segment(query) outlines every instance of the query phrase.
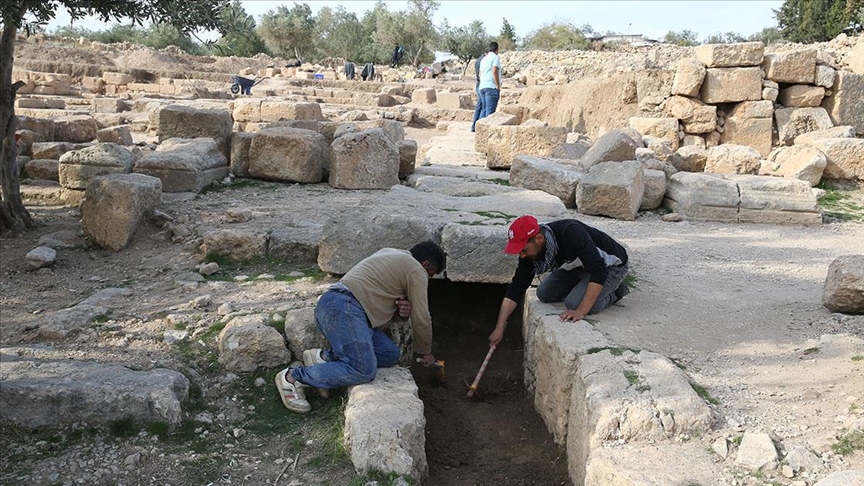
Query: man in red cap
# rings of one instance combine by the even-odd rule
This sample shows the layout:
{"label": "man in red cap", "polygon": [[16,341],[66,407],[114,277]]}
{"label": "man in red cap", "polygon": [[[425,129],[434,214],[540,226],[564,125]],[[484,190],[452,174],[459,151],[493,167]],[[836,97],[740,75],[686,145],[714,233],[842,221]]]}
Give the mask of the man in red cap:
{"label": "man in red cap", "polygon": [[489,338],[490,345],[496,346],[500,343],[509,318],[536,275],[548,274],[542,280],[537,289],[537,298],[543,302],[564,302],[567,310],[559,315],[561,321],[579,321],[587,315],[599,312],[623,298],[629,291],[624,279],[629,270],[627,252],[619,243],[605,233],[578,220],[568,219],[539,224],[535,216],[525,215],[516,219],[510,226],[505,254],[519,254],[518,266],[501,305],[495,329]]}

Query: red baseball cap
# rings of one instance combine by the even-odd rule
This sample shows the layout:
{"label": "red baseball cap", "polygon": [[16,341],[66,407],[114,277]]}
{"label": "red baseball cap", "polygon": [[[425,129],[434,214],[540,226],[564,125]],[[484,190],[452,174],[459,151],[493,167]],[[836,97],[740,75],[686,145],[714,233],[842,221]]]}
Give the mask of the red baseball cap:
{"label": "red baseball cap", "polygon": [[519,254],[524,248],[528,240],[539,233],[539,224],[535,217],[528,215],[523,215],[515,220],[511,225],[508,234],[508,242],[504,250],[508,254]]}

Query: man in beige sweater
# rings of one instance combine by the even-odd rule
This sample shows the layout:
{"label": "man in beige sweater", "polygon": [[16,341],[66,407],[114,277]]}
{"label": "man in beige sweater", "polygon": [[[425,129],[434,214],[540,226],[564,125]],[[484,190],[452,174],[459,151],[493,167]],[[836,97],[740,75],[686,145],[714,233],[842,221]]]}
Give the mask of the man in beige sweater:
{"label": "man in beige sweater", "polygon": [[428,367],[434,365],[436,360],[431,351],[432,330],[427,297],[428,279],[444,270],[446,265],[444,252],[433,242],[427,241],[416,245],[409,251],[385,248],[361,261],[320,297],[315,308],[316,324],[329,341],[331,349],[312,349],[304,351],[304,365],[286,368],[275,377],[285,407],[301,414],[312,409],[305,397],[305,388],[310,386],[322,390],[359,384],[374,380],[378,367],[391,367],[398,363],[400,350],[380,329],[397,315],[402,318],[411,318],[416,353],[422,356],[421,363]]}

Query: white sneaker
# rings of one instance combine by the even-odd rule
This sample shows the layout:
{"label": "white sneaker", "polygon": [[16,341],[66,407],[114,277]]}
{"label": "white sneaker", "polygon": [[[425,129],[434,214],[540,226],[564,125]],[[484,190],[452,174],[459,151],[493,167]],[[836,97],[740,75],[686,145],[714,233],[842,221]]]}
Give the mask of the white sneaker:
{"label": "white sneaker", "polygon": [[285,407],[292,411],[300,413],[306,413],[310,411],[311,407],[305,396],[304,389],[308,387],[296,380],[293,384],[284,377],[292,368],[288,368],[278,373],[275,378],[276,385],[279,390],[281,398]]}
{"label": "white sneaker", "polygon": [[[321,348],[314,348],[312,349],[307,349],[303,351],[303,365],[308,367],[328,362],[321,356]],[[325,399],[329,398],[329,390],[324,388],[314,388],[321,398]]]}

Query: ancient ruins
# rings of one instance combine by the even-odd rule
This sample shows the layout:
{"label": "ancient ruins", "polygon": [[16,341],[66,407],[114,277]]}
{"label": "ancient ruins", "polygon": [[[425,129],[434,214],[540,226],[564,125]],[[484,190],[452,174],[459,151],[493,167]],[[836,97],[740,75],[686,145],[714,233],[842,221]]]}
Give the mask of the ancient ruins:
{"label": "ancient ruins", "polygon": [[[515,335],[520,383],[548,436],[547,449],[572,485],[732,484],[864,485],[864,451],[839,452],[831,445],[864,440],[864,234],[861,223],[833,220],[819,203],[828,188],[843,188],[859,199],[864,173],[864,38],[841,36],[826,44],[765,46],[760,42],[715,45],[626,47],[602,51],[502,53],[504,81],[498,112],[469,129],[475,101],[474,81],[457,69],[433,79],[380,65],[372,81],[346,80],[339,67],[305,64],[295,68],[271,58],[192,58],[176,50],[20,36],[12,79],[26,82],[15,105],[23,197],[46,227],[3,243],[0,418],[25,430],[58,427],[70,432],[127,418],[178,427],[191,417],[197,439],[226,434],[234,484],[283,484],[304,459],[255,456],[252,432],[234,424],[265,409],[262,402],[241,403],[230,387],[257,372],[281,369],[307,349],[325,345],[311,314],[318,295],[356,263],[382,247],[406,248],[428,238],[440,243],[448,259],[445,285],[499,285],[509,283],[516,261],[503,253],[508,222],[527,212],[541,219],[586,218],[622,237],[634,254],[635,291],[618,310],[573,324],[559,322],[560,305],[542,304],[529,289]],[[393,325],[392,332],[407,358],[403,367],[381,370],[374,382],[347,390],[343,438],[355,472],[394,473],[415,484],[443,484],[467,462],[437,463],[412,362],[410,327]],[[195,458],[160,455],[155,434],[142,433],[127,446],[95,445],[67,461],[42,455],[46,446],[8,435],[7,459],[26,455],[29,467],[5,470],[0,481],[11,484],[138,484],[134,470],[148,465],[146,484],[174,484],[158,473]],[[269,261],[294,270],[286,275],[230,273],[233,267],[264,269]],[[263,78],[250,95],[231,93],[232,76]],[[477,332],[475,367],[485,352],[483,341],[495,322],[492,314]],[[528,468],[517,484],[561,484]],[[294,484],[348,484],[351,480],[306,476]],[[193,411],[188,404],[203,397],[219,403],[217,411]],[[749,333],[759,331],[767,341],[779,328],[786,334],[774,348]],[[436,354],[447,357],[447,346],[436,344]]]}

